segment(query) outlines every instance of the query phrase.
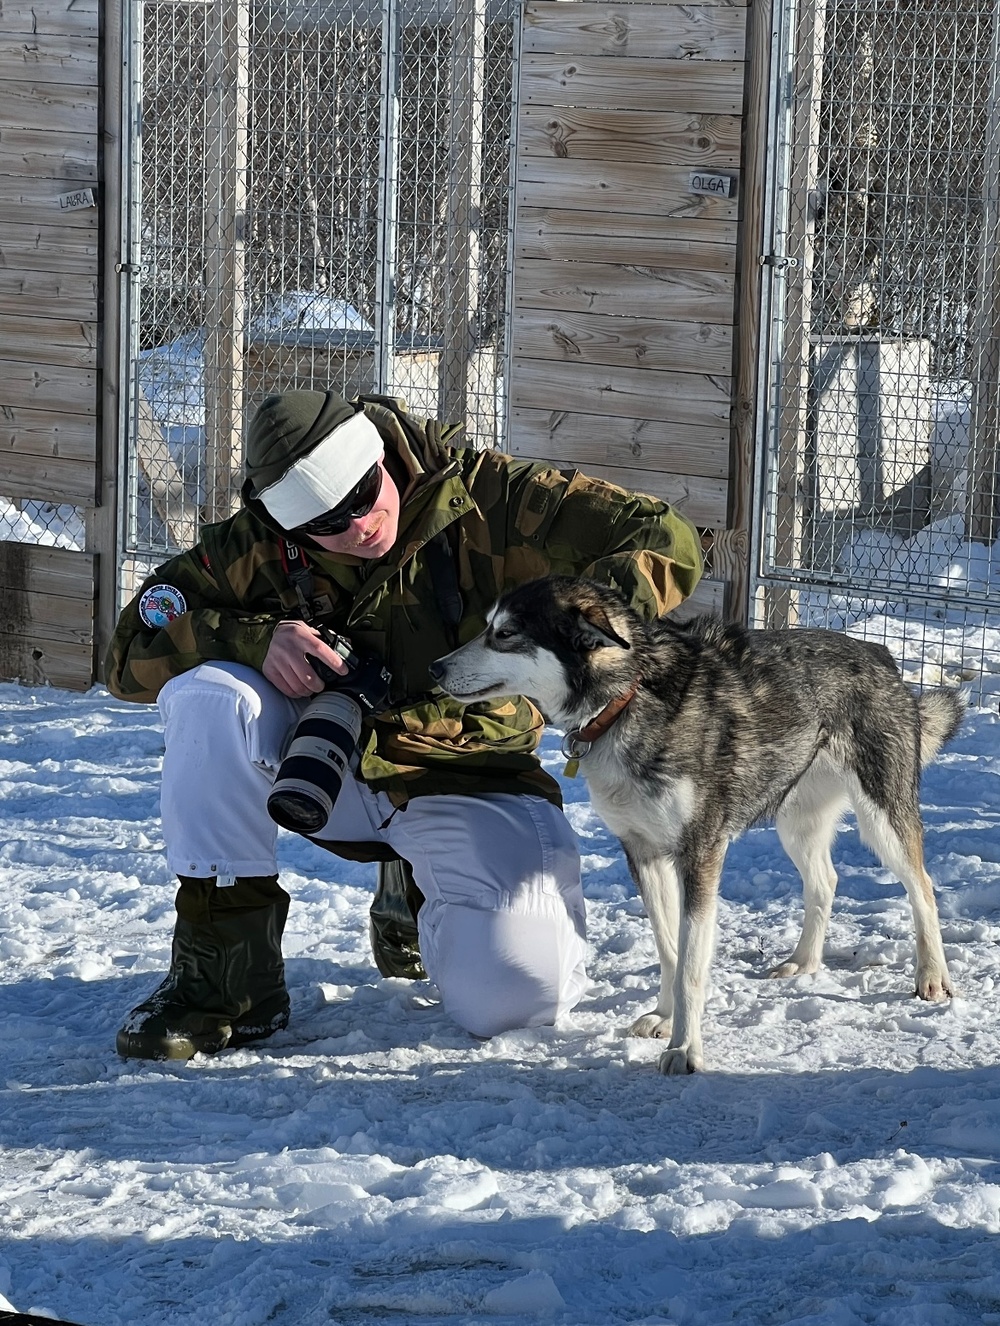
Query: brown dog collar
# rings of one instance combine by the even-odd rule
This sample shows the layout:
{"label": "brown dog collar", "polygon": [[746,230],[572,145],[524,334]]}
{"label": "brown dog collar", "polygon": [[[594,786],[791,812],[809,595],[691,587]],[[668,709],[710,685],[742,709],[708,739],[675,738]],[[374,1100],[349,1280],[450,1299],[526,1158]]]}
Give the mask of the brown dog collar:
{"label": "brown dog collar", "polygon": [[566,734],[562,743],[562,752],[569,762],[566,771],[568,776],[574,776],[579,759],[587,754],[595,741],[611,728],[635,697],[643,679],[638,676],[625,694],[613,699],[585,726]]}

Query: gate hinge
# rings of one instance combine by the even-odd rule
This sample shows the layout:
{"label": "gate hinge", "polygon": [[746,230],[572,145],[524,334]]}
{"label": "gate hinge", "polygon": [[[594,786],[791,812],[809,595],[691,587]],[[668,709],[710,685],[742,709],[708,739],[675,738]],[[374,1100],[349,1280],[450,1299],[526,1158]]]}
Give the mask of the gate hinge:
{"label": "gate hinge", "polygon": [[797,258],[780,255],[770,254],[765,254],[760,257],[759,261],[761,266],[768,266],[779,270],[788,268],[793,269],[800,267],[800,263]]}

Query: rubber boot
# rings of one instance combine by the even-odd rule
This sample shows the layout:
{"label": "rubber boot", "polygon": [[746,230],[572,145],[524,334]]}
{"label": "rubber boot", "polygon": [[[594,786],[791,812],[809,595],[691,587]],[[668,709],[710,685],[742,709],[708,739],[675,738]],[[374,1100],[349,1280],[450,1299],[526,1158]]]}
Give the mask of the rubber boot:
{"label": "rubber boot", "polygon": [[414,882],[410,863],[397,857],[389,862],[380,862],[376,894],[371,907],[369,929],[374,959],[379,972],[384,976],[411,979],[426,979],[420,954],[416,915],[425,898]]}
{"label": "rubber boot", "polygon": [[169,973],[159,987],[130,1013],[116,1040],[117,1053],[125,1058],[185,1060],[197,1053],[213,1053],[269,1036],[287,1025],[290,1009],[280,945],[290,900],[275,876],[238,878],[232,886],[218,888],[215,878],[197,879],[182,876],[176,900],[177,914]]}

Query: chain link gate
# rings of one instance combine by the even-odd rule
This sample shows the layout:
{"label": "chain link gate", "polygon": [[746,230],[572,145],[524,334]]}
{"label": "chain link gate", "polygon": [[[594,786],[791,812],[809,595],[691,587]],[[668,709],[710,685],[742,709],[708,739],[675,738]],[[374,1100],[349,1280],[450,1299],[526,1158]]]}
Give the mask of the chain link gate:
{"label": "chain link gate", "polygon": [[516,0],[146,0],[128,9],[132,123],[125,127],[134,149],[126,217],[127,417],[122,421],[128,445],[122,478],[123,544],[121,587],[124,596],[170,551],[193,543],[200,523],[227,517],[238,504],[244,420],[269,390],[293,387],[384,392],[404,397],[415,414],[466,420],[476,445],[493,446],[503,439],[511,114]]}
{"label": "chain link gate", "polygon": [[763,261],[769,272],[770,307],[765,300],[758,497],[760,517],[751,612],[756,625],[829,625],[888,643],[911,679],[925,682],[972,680],[974,696],[1000,684],[1000,553],[997,546],[1000,413],[1000,3],[983,0],[790,0],[777,23],[772,122],[771,235]]}

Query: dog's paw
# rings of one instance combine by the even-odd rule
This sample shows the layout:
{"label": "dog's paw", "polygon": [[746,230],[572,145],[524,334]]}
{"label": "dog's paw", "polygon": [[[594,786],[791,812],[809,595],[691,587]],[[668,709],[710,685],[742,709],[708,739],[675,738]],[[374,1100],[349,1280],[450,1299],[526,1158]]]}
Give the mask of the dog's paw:
{"label": "dog's paw", "polygon": [[661,1014],[655,1011],[640,1017],[630,1028],[628,1033],[629,1037],[645,1037],[666,1039],[670,1037],[672,1020],[668,1017],[664,1019]]}
{"label": "dog's paw", "polygon": [[932,967],[918,973],[915,994],[919,998],[929,1001],[942,1001],[953,996],[954,991],[947,971],[936,967]]}
{"label": "dog's paw", "polygon": [[658,1065],[659,1072],[664,1075],[685,1075],[703,1069],[703,1062],[701,1056],[693,1051],[690,1047],[686,1048],[677,1047],[667,1049],[660,1057]]}
{"label": "dog's paw", "polygon": [[805,963],[801,963],[793,959],[789,959],[768,971],[767,975],[768,979],[787,979],[814,972],[818,967]]}

